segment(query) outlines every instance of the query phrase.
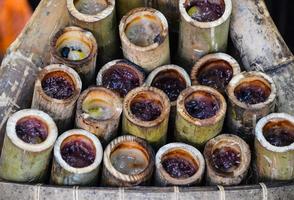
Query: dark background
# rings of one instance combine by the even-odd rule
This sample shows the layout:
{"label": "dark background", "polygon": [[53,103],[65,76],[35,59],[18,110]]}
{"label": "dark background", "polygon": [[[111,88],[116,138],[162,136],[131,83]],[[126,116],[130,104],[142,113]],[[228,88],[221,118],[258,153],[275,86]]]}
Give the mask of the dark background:
{"label": "dark background", "polygon": [[[292,52],[294,52],[294,0],[265,0],[266,3],[273,19],[282,35]],[[33,8],[35,8],[40,0],[30,0],[30,2]]]}

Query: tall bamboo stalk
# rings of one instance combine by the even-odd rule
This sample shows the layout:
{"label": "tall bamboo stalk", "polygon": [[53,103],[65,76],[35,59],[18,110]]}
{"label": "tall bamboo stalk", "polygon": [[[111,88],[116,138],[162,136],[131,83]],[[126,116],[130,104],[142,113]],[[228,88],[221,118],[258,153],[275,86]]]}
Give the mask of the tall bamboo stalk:
{"label": "tall bamboo stalk", "polygon": [[[54,64],[55,65],[50,65],[44,68],[39,74],[35,83],[35,85],[32,103],[32,108],[38,109],[42,110],[50,115],[55,121],[60,132],[61,131],[70,129],[73,125],[74,117],[74,111],[76,106],[76,102],[80,94],[82,86],[82,83],[78,74],[73,69],[68,67],[64,65]],[[49,96],[44,92],[42,84],[44,80],[46,80],[51,77],[55,77],[59,78],[61,77],[65,79],[72,85],[74,89],[72,95],[65,99],[57,99],[53,97]]]}
{"label": "tall bamboo stalk", "polygon": [[[51,153],[55,142],[58,135],[58,131],[56,126],[53,120],[50,116],[43,112],[38,110],[30,109],[22,110],[15,113],[9,118],[6,127],[6,132],[0,160],[0,177],[4,179],[9,181],[22,182],[28,183],[29,182],[40,182],[44,181],[48,174],[49,163],[51,158]],[[27,141],[23,140],[18,134],[16,128],[21,121],[25,123],[25,120],[33,120],[36,122],[40,122],[41,126],[44,125],[45,129],[46,138],[40,143],[35,143],[29,142],[36,138],[32,138]],[[29,131],[33,130],[30,127],[34,126],[35,130],[41,131],[39,126],[35,126],[31,124],[26,127]],[[24,137],[28,138],[31,133],[26,131]],[[37,137],[41,135],[36,136]]]}
{"label": "tall bamboo stalk", "polygon": [[187,70],[189,72],[196,61],[200,59],[204,55],[209,53],[218,52],[222,52],[226,51],[229,31],[230,18],[232,10],[232,4],[231,0],[226,0],[222,1],[225,5],[225,10],[223,15],[218,19],[214,21],[210,22],[200,22],[191,18],[188,14],[186,9],[191,0],[179,0],[180,20],[179,37],[178,58],[178,62],[182,64]]}
{"label": "tall bamboo stalk", "polygon": [[[100,165],[103,155],[103,150],[100,142],[97,137],[89,132],[82,129],[74,129],[65,132],[58,138],[54,146],[54,156],[51,173],[51,183],[59,185],[96,185],[98,181],[98,176]],[[83,142],[83,146],[78,148],[86,149],[87,152],[93,153],[94,158],[93,163],[87,166],[83,167],[77,167],[73,166],[64,159],[63,154],[63,149],[67,145],[75,145],[76,142]],[[68,147],[71,149],[77,149],[78,146],[81,146],[81,143],[74,147]],[[77,156],[77,152],[72,152],[73,156]],[[70,158],[73,160],[75,158]]]}
{"label": "tall bamboo stalk", "polygon": [[122,42],[122,48],[125,59],[126,58],[132,62],[142,67],[146,72],[150,72],[155,68],[162,65],[170,63],[170,50],[169,43],[168,24],[166,19],[163,14],[156,10],[151,8],[138,8],[131,11],[126,15],[122,19],[120,23],[119,28],[120,38]]}
{"label": "tall bamboo stalk", "polygon": [[94,5],[89,3],[89,1],[85,0],[77,0],[79,1],[71,0],[67,0],[67,7],[71,20],[71,24],[78,26],[91,31],[95,37],[97,41],[98,45],[98,61],[99,67],[110,61],[118,57],[119,51],[118,35],[116,17],[115,4],[115,0],[99,1],[95,1]]}
{"label": "tall bamboo stalk", "polygon": [[[53,38],[50,43],[51,63],[64,64],[72,68],[77,71],[81,78],[83,82],[84,87],[88,86],[94,83],[96,72],[96,70],[97,44],[95,39],[91,32],[82,29],[78,27],[67,27],[60,30]],[[84,55],[85,53],[85,58],[74,60],[70,60],[62,56],[62,50],[64,47],[71,48],[73,47],[81,50]]]}
{"label": "tall bamboo stalk", "polygon": [[[255,148],[256,162],[257,172],[259,179],[265,181],[290,180],[294,180],[294,136],[294,117],[290,115],[283,113],[273,113],[261,119],[257,124],[255,130]],[[269,142],[268,136],[273,137],[269,131],[277,135],[274,137],[283,137],[287,136],[290,141],[283,141],[287,143],[287,144],[277,146]],[[277,142],[274,139],[273,142]]]}

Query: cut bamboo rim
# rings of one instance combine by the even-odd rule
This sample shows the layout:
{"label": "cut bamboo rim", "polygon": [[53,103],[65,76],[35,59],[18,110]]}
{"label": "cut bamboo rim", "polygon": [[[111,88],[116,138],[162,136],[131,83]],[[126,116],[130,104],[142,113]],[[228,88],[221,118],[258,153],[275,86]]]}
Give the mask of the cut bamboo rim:
{"label": "cut bamboo rim", "polygon": [[[38,110],[30,109],[25,109],[15,113],[8,119],[6,127],[6,132],[4,140],[0,162],[0,177],[4,179],[9,181],[22,182],[35,182],[44,181],[47,175],[52,149],[58,135],[58,131],[56,126],[53,120],[50,116],[43,112]],[[45,140],[40,143],[34,144],[27,143],[18,137],[16,131],[16,127],[17,123],[21,120],[25,120],[27,118],[32,118],[37,120],[41,122],[46,128],[47,132],[47,136]]]}
{"label": "cut bamboo rim", "polygon": [[[122,130],[123,134],[128,134],[136,136],[142,138],[146,140],[156,149],[160,148],[162,146],[166,143],[167,134],[170,109],[170,103],[166,94],[162,91],[156,88],[152,87],[138,87],[128,93],[124,100],[123,105],[123,111]],[[141,101],[143,100],[147,100],[158,105],[161,109],[160,114],[155,120],[149,121],[144,121],[138,118],[132,113],[131,108],[131,104],[135,101]]]}
{"label": "cut bamboo rim", "polygon": [[[206,175],[206,183],[210,185],[223,185],[227,186],[234,185],[238,185],[246,178],[248,170],[250,166],[251,158],[251,154],[250,149],[247,143],[239,137],[235,135],[226,134],[222,134],[212,139],[205,145],[204,154],[205,159],[207,168]],[[215,168],[212,160],[212,156],[215,150],[223,148],[228,148],[236,153],[240,154],[240,163],[238,166],[234,166],[230,168],[228,172],[224,172]]]}
{"label": "cut bamboo rim", "polygon": [[[204,70],[209,66],[212,69],[216,67],[222,67],[226,70],[230,70],[232,74],[232,77],[240,73],[241,71],[240,67],[238,63],[234,58],[227,54],[223,53],[215,53],[213,54],[209,54],[201,58],[196,62],[191,71],[190,75],[192,83],[192,85],[201,85],[201,82],[199,81],[199,77],[203,71]],[[213,87],[223,94],[225,94],[225,89],[223,90],[219,88],[217,88]],[[223,64],[218,64],[219,61],[224,62],[226,62]]]}
{"label": "cut bamboo rim", "polygon": [[97,13],[85,13],[84,11],[80,12],[81,8],[83,8],[83,3],[88,4],[87,0],[67,0],[67,8],[71,21],[69,23],[91,31],[95,37],[98,44],[98,64],[101,66],[110,61],[114,59],[118,56],[119,49],[118,40],[118,33],[116,28],[116,21],[115,0],[97,0],[95,5],[89,5],[95,10],[95,6],[100,7],[97,11]]}
{"label": "cut bamboo rim", "polygon": [[[151,8],[137,8],[132,10],[126,15],[122,19],[119,26],[120,37],[122,44],[123,56],[132,62],[142,67],[145,71],[150,72],[155,68],[162,65],[170,63],[170,50],[169,45],[168,24],[166,19],[163,14],[156,10]],[[160,31],[154,38],[153,43],[151,43],[146,46],[140,46],[136,44],[131,42],[126,33],[127,28],[131,29],[133,27],[139,26],[145,22],[141,20],[145,20],[153,24],[154,28],[156,25]]]}
{"label": "cut bamboo rim", "polygon": [[[75,124],[76,127],[84,129],[92,133],[97,136],[103,145],[106,146],[110,141],[116,137],[122,111],[122,103],[120,97],[116,94],[110,90],[102,87],[91,87],[84,91],[79,98],[77,105]],[[109,112],[108,114],[104,113],[103,116],[98,117],[94,117],[87,111],[87,107],[90,109],[95,109],[95,106],[101,106],[107,109],[105,112]]]}
{"label": "cut bamboo rim", "polygon": [[[103,82],[105,74],[110,70],[116,69],[117,70],[122,69],[126,70],[137,78],[139,82],[138,83],[139,86],[143,85],[145,78],[145,74],[143,70],[138,66],[131,62],[125,59],[119,59],[109,62],[102,67],[99,72],[96,79],[96,84],[105,87],[107,87],[107,85],[104,85]],[[122,98],[126,97],[118,90],[113,89],[115,88],[108,88],[119,93],[121,98]]]}
{"label": "cut bamboo rim", "polygon": [[[58,31],[51,41],[50,43],[51,63],[64,64],[72,68],[77,71],[81,78],[85,86],[91,85],[95,79],[96,67],[97,48],[97,44],[95,39],[91,32],[81,29],[82,28],[71,26],[73,27],[67,27]],[[62,57],[60,51],[64,47],[68,47],[73,45],[80,48],[86,55],[85,59],[75,61],[67,59]]]}
{"label": "cut bamboo rim", "polygon": [[[201,153],[197,149],[192,146],[182,143],[170,143],[160,148],[156,155],[155,160],[156,169],[155,176],[155,184],[161,186],[168,186],[172,185],[181,186],[186,186],[197,185],[201,183],[204,174],[205,168],[205,162],[203,157]],[[186,178],[175,178],[170,175],[164,168],[162,164],[163,161],[168,158],[174,158],[172,157],[181,158],[190,161],[193,165],[196,170],[195,174],[190,177]]]}
{"label": "cut bamboo rim", "polygon": [[[254,128],[258,120],[267,115],[275,111],[276,100],[277,92],[276,87],[273,80],[267,75],[262,72],[244,72],[237,75],[232,79],[227,87],[227,95],[229,100],[227,117],[226,124],[231,133],[235,133],[247,142],[252,143],[254,135]],[[235,94],[235,89],[244,83],[249,83],[253,81],[257,81],[268,88],[271,91],[266,101],[256,104],[247,104],[238,100]]]}
{"label": "cut bamboo rim", "polygon": [[[184,90],[180,95],[177,100],[177,111],[175,129],[175,137],[176,141],[188,143],[200,148],[203,148],[206,142],[220,133],[222,129],[226,112],[227,106],[226,102],[223,96],[216,90],[212,88],[205,86],[193,86]],[[185,103],[189,100],[193,100],[195,98],[203,98],[203,97],[208,99],[217,103],[219,108],[215,115],[209,118],[203,119],[198,119],[191,116],[188,112],[185,107]]]}
{"label": "cut bamboo rim", "polygon": [[222,0],[225,5],[225,10],[222,16],[218,19],[214,21],[208,22],[200,22],[191,18],[188,14],[186,10],[186,5],[192,0],[179,0],[179,8],[181,17],[180,20],[179,41],[179,45],[178,52],[179,60],[188,71],[190,71],[195,62],[200,59],[203,55],[214,52],[225,52],[227,47],[227,43],[229,30],[230,18],[232,10],[232,4],[231,0]]}
{"label": "cut bamboo rim", "polygon": [[[122,136],[117,138],[110,143],[106,148],[104,153],[102,179],[102,184],[106,186],[120,186],[124,187],[142,185],[148,185],[152,176],[154,164],[154,153],[150,145],[145,141],[137,137],[128,135]],[[111,157],[112,153],[120,149],[121,148],[126,148],[129,150],[134,149],[144,155],[144,160],[146,161],[146,165],[145,169],[137,174],[131,174],[131,175],[118,171],[113,165],[111,161]]]}
{"label": "cut bamboo rim", "polygon": [[[98,176],[100,164],[102,160],[103,154],[103,150],[100,142],[98,138],[89,132],[85,130],[81,129],[74,129],[65,132],[58,138],[54,146],[54,156],[51,174],[51,183],[59,185],[93,185],[98,183]],[[93,163],[85,167],[81,168],[77,168],[70,165],[62,158],[61,151],[63,146],[68,143],[74,141],[82,141],[86,143],[90,147],[95,150],[95,158]]]}
{"label": "cut bamboo rim", "polygon": [[[61,64],[54,64],[46,67],[40,72],[36,80],[35,84],[33,97],[32,104],[32,108],[38,109],[42,110],[47,113],[53,118],[57,125],[60,131],[67,130],[72,126],[74,118],[74,111],[76,104],[76,102],[80,94],[82,86],[82,83],[78,74],[73,69]],[[43,90],[42,85],[42,81],[47,78],[52,77],[52,76],[63,77],[68,81],[74,86],[74,90],[72,95],[68,98],[62,100],[53,98],[47,95]]]}
{"label": "cut bamboo rim", "polygon": [[268,142],[264,135],[264,130],[265,126],[270,125],[273,123],[273,127],[277,126],[276,122],[277,123],[283,121],[287,121],[291,127],[289,131],[293,134],[294,126],[294,117],[288,114],[284,113],[273,113],[261,119],[257,124],[255,130],[255,147],[256,163],[258,175],[260,180],[272,181],[279,180],[294,180],[294,143],[287,146],[275,146]]}

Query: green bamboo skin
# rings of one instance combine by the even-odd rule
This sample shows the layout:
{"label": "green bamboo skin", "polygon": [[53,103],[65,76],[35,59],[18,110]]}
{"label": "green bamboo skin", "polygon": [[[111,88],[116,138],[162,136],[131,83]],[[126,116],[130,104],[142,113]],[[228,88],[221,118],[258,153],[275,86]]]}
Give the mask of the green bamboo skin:
{"label": "green bamboo skin", "polygon": [[[97,45],[96,39],[94,37],[91,32],[82,29],[78,27],[70,26],[72,27],[67,27],[58,31],[51,41],[50,44],[51,63],[63,64],[74,69],[79,75],[82,81],[85,88],[93,83],[95,79],[96,71]],[[84,49],[87,48],[89,49],[88,56],[81,60],[73,61],[63,58],[58,51],[60,47],[67,43],[74,41],[79,41],[85,46]]]}
{"label": "green bamboo skin", "polygon": [[[60,136],[55,144],[54,149],[54,157],[51,172],[51,177],[50,179],[51,183],[58,185],[96,185],[98,181],[99,170],[103,155],[103,151],[102,146],[99,140],[96,136],[85,130],[81,129],[74,129],[65,132]],[[94,146],[96,150],[95,158],[94,163],[86,167],[82,168],[75,168],[66,163],[63,159],[61,155],[61,146],[64,141],[69,138],[77,136],[78,135],[84,137],[91,141]]]}
{"label": "green bamboo skin", "polygon": [[[131,91],[125,98],[123,105],[122,131],[123,134],[128,134],[136,136],[144,139],[149,142],[154,149],[158,149],[166,143],[167,135],[168,125],[170,110],[170,103],[165,93],[160,90],[156,88],[150,87],[140,87]],[[161,114],[158,118],[152,121],[143,121],[135,117],[130,110],[130,106],[133,99],[142,94],[145,95],[149,99],[155,99],[160,101],[162,107]]]}
{"label": "green bamboo skin", "polygon": [[224,0],[225,6],[225,11],[221,18],[211,22],[199,22],[191,18],[188,14],[185,7],[186,3],[191,1],[184,0],[180,0],[179,3],[180,16],[179,35],[178,60],[177,62],[182,64],[189,73],[194,64],[198,60],[204,55],[215,52],[225,52],[227,48],[227,43],[229,31],[230,17],[232,10],[232,4],[231,0]]}
{"label": "green bamboo skin", "polygon": [[[253,72],[244,72],[237,75],[232,79],[227,87],[227,91],[226,91],[228,98],[228,109],[226,121],[226,125],[230,132],[236,134],[249,143],[253,145],[254,141],[254,128],[259,119],[275,111],[277,92],[274,82],[270,77],[263,73],[259,72]],[[261,81],[267,85],[268,85],[271,90],[271,94],[266,101],[258,104],[249,105],[239,101],[236,97],[234,93],[235,89],[238,85],[244,81],[250,81],[253,80],[257,80]]]}
{"label": "green bamboo skin", "polygon": [[[174,135],[176,141],[187,143],[192,145],[198,148],[202,149],[207,141],[219,134],[222,130],[223,125],[225,117],[227,106],[226,102],[223,96],[219,92],[212,88],[205,86],[192,86],[183,91],[180,95],[177,101],[177,109],[175,129]],[[196,119],[189,115],[185,108],[185,101],[187,97],[198,91],[203,91],[214,96],[217,100],[219,104],[219,110],[216,115],[210,118],[201,120],[202,119]]]}
{"label": "green bamboo skin", "polygon": [[[6,132],[3,145],[2,152],[0,160],[0,177],[7,181],[11,181],[25,183],[29,183],[44,182],[48,174],[49,162],[50,162],[53,146],[58,134],[57,132],[57,128],[52,118],[48,115],[41,111],[35,110],[22,110],[12,115],[7,123]],[[15,133],[15,123],[11,121],[17,122],[20,118],[31,116],[41,118],[48,127],[48,134],[47,139],[43,142],[39,144],[34,145],[23,142]]]}
{"label": "green bamboo skin", "polygon": [[[122,187],[128,187],[142,185],[148,185],[151,181],[152,176],[154,168],[154,153],[151,146],[145,141],[137,137],[129,135],[124,135],[126,136],[121,136],[113,140],[106,148],[104,152],[103,161],[102,179],[101,181],[103,186]],[[126,146],[130,149],[136,149],[141,151],[146,157],[146,162],[148,163],[146,167],[143,171],[138,174],[131,174],[133,175],[123,173],[117,170],[114,166],[111,161],[111,156],[113,152],[122,146]]]}
{"label": "green bamboo skin", "polygon": [[[118,57],[119,55],[120,49],[119,45],[117,24],[116,17],[115,0],[107,0],[108,4],[106,8],[97,14],[95,15],[87,15],[79,12],[76,8],[74,4],[74,0],[67,0],[67,8],[70,16],[71,22],[69,23],[91,31],[95,37],[97,41],[98,47],[98,65],[101,66],[110,61]],[[82,1],[84,0],[79,0]]]}
{"label": "green bamboo skin", "polygon": [[290,121],[294,125],[294,117],[284,113],[273,113],[261,119],[258,123],[255,129],[255,152],[257,173],[260,181],[285,181],[294,180],[294,143],[288,146],[279,147],[271,145],[265,138],[263,134],[263,127],[269,122],[273,120],[286,120]]}

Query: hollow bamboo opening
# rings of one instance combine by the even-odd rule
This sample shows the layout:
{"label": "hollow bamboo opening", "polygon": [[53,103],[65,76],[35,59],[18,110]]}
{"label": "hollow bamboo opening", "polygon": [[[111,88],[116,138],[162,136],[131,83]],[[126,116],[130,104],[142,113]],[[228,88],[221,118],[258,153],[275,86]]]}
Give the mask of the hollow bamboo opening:
{"label": "hollow bamboo opening", "polygon": [[107,8],[108,4],[108,1],[106,0],[74,0],[74,5],[77,10],[81,13],[88,15],[96,15]]}
{"label": "hollow bamboo opening", "polygon": [[291,121],[284,119],[271,119],[266,123],[262,129],[263,135],[264,137],[271,145],[279,147],[289,146],[293,144],[294,142],[294,125]]}
{"label": "hollow bamboo opening", "polygon": [[186,12],[190,17],[192,19],[199,22],[212,22],[217,20],[223,16],[225,12],[226,6],[225,1],[223,0],[186,0],[184,3],[184,7]]}
{"label": "hollow bamboo opening", "polygon": [[259,77],[249,77],[240,81],[236,86],[234,90],[234,94],[237,99],[241,102],[249,105],[262,103],[266,102],[271,94],[271,88],[270,83],[266,80]]}
{"label": "hollow bamboo opening", "polygon": [[187,83],[185,79],[181,73],[176,70],[172,69],[167,69],[160,71],[153,79],[151,85],[152,86],[157,88],[160,89],[166,93],[170,100],[171,101],[175,101],[178,97],[181,92],[182,91],[187,87]]}
{"label": "hollow bamboo opening", "polygon": [[162,99],[161,100],[161,96],[152,91],[142,91],[138,93],[130,100],[129,107],[131,112],[134,117],[142,121],[154,121],[159,118],[162,114],[163,113],[164,103]]}
{"label": "hollow bamboo opening", "polygon": [[219,142],[215,143],[211,149],[209,157],[210,164],[213,169],[219,173],[227,176],[229,175],[233,175],[233,172],[239,168],[240,168],[241,163],[243,158],[242,159],[242,154],[240,146],[235,142],[233,141],[228,141],[220,140]]}
{"label": "hollow bamboo opening", "polygon": [[204,90],[198,90],[200,91],[195,91],[188,95],[184,100],[185,110],[189,115],[190,117],[203,120],[211,118],[215,116],[219,113],[220,109],[221,102],[220,101],[216,96],[209,92]]}
{"label": "hollow bamboo opening", "polygon": [[199,168],[199,160],[191,155],[190,153],[185,150],[181,149],[173,149],[162,155],[161,160],[161,164],[166,173],[173,178],[178,179],[186,179],[191,177],[195,175],[197,172]]}
{"label": "hollow bamboo opening", "polygon": [[217,60],[212,60],[208,61],[201,65],[199,69],[195,75],[193,75],[199,84],[209,86],[221,91],[225,91],[226,87],[232,78],[234,73],[232,67],[229,62],[226,61],[221,59],[215,59]]}
{"label": "hollow bamboo opening", "polygon": [[93,164],[96,158],[96,148],[92,140],[84,135],[79,135],[77,132],[77,134],[69,136],[63,140],[60,146],[60,153],[62,158],[66,163],[72,167],[77,168],[84,168],[89,166]]}
{"label": "hollow bamboo opening", "polygon": [[27,116],[20,119],[16,122],[16,126],[15,128],[17,137],[26,143],[31,144],[40,144],[44,142],[47,139],[49,132],[47,123],[42,119],[37,116]]}
{"label": "hollow bamboo opening", "polygon": [[141,146],[141,145],[136,142],[132,141],[127,141],[117,145],[116,147],[112,149],[112,151],[110,155],[110,161],[114,168],[121,173],[127,175],[138,175],[145,171],[147,168],[149,164],[150,159],[147,150]]}
{"label": "hollow bamboo opening", "polygon": [[56,71],[52,71],[48,73],[44,74],[44,75],[41,79],[41,84],[43,92],[48,96],[52,98],[61,100],[65,100],[69,99],[74,95],[77,88],[76,82],[71,75],[64,71],[60,71],[58,70]]}
{"label": "hollow bamboo opening", "polygon": [[144,78],[143,74],[130,65],[124,62],[118,62],[111,66],[102,73],[102,85],[107,88],[111,89],[119,93],[121,97],[125,97],[129,91],[143,84]]}
{"label": "hollow bamboo opening", "polygon": [[162,23],[160,18],[152,12],[142,11],[140,12],[134,13],[127,18],[126,21],[124,28],[124,32],[129,41],[133,44],[140,47],[147,47],[157,43],[161,44],[164,40],[163,35],[164,30],[164,26]]}
{"label": "hollow bamboo opening", "polygon": [[107,93],[108,92],[104,92],[97,90],[90,90],[85,97],[82,102],[82,111],[85,113],[89,114],[93,119],[100,120],[107,120],[111,119],[114,115],[116,110],[116,106],[114,101],[113,100],[113,96]]}

